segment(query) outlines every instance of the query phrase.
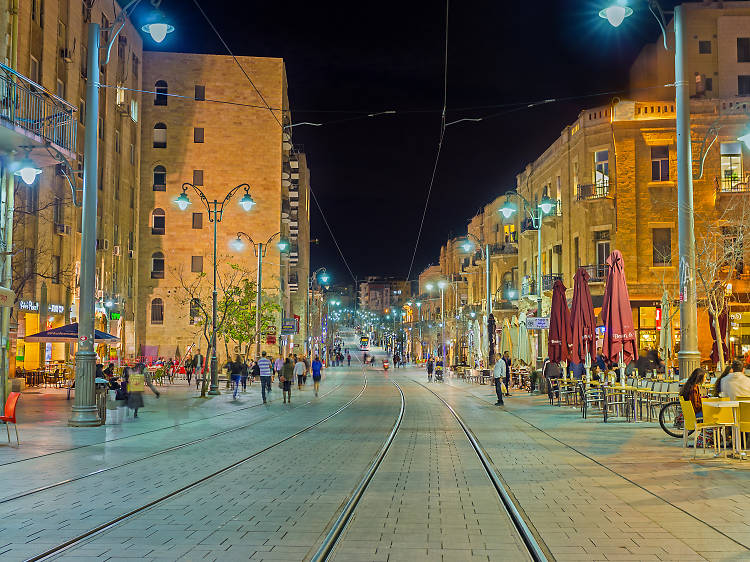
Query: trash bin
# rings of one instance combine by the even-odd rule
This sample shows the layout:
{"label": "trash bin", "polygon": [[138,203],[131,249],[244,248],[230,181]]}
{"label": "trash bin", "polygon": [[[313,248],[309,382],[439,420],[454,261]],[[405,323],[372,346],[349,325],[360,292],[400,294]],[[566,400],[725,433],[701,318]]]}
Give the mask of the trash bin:
{"label": "trash bin", "polygon": [[107,379],[95,378],[95,388],[97,411],[102,424],[106,423],[106,409],[107,397],[108,383]]}

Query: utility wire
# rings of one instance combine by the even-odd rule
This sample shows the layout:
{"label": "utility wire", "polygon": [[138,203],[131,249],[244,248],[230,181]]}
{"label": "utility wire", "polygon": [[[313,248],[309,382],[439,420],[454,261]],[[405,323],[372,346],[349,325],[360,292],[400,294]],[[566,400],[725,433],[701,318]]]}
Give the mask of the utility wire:
{"label": "utility wire", "polygon": [[[193,2],[233,59],[245,76],[264,104],[266,109],[270,111],[280,128],[284,131],[284,126],[279,120],[274,111],[267,102],[250,77],[231,50],[226,42],[200,5],[197,0],[193,0]],[[357,280],[350,267],[329,224],[321,206],[311,186],[308,186],[310,192],[327,228],[346,267],[356,284]]]}
{"label": "utility wire", "polygon": [[446,0],[445,9],[445,27],[444,52],[443,108],[442,107],[439,139],[437,149],[422,215],[412,257],[406,278],[409,279],[411,274],[418,249],[425,219],[435,179],[445,134],[446,124],[447,100],[448,60],[449,0]]}

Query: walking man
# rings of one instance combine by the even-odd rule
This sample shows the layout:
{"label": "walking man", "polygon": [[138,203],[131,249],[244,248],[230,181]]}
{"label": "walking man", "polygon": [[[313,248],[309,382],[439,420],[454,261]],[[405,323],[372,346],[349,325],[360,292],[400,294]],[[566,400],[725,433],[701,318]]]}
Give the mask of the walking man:
{"label": "walking man", "polygon": [[502,359],[505,363],[506,367],[506,372],[504,382],[505,380],[506,392],[506,396],[510,396],[509,391],[510,387],[511,371],[511,360],[509,351],[505,350]]}
{"label": "walking man", "polygon": [[428,378],[428,382],[433,382],[434,363],[432,359],[428,359],[426,367]]}
{"label": "walking man", "polygon": [[271,386],[272,365],[270,361],[266,356],[266,352],[263,351],[259,360],[258,358],[257,365],[259,369],[263,403],[267,403],[266,392],[270,392]]}
{"label": "walking man", "polygon": [[497,361],[494,366],[493,375],[497,399],[496,405],[500,406],[504,406],[502,387],[503,382],[505,378],[506,372],[507,367],[505,361],[501,359],[502,360]]}
{"label": "walking man", "polygon": [[300,356],[294,365],[294,376],[296,377],[298,384],[298,390],[301,390],[303,383],[303,379],[307,368],[305,363]]}
{"label": "walking man", "polygon": [[347,366],[350,367],[351,365],[351,356],[347,351]]}
{"label": "walking man", "polygon": [[196,379],[196,388],[200,383],[201,379],[203,376],[203,369],[204,357],[201,353],[199,348],[193,358],[193,369]]}
{"label": "walking man", "polygon": [[282,356],[278,356],[275,360],[273,364],[274,370],[276,377],[279,377],[281,373],[283,367],[283,363],[284,363],[281,357]]}
{"label": "walking man", "polygon": [[321,374],[322,364],[317,355],[311,365],[314,385],[315,396],[318,396],[320,382],[321,378]]}

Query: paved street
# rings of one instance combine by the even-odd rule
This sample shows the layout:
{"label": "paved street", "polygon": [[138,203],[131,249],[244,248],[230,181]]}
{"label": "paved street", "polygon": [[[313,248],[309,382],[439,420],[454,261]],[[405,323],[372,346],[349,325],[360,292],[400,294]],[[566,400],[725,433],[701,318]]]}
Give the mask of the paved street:
{"label": "paved street", "polygon": [[[677,439],[669,438],[653,424],[603,423],[596,419],[582,420],[576,409],[546,405],[546,397],[514,393],[503,408],[494,406],[493,388],[452,379],[427,385],[422,370],[361,368],[328,368],[319,399],[314,398],[310,384],[301,392],[294,390],[292,407],[280,403],[280,395],[262,407],[257,384],[236,402],[227,394],[201,401],[183,384],[166,387],[159,401],[150,396],[139,420],[92,430],[66,428],[64,396],[28,393],[23,400],[20,449],[0,445],[0,530],[2,559],[23,561],[132,511],[138,512],[57,554],[62,559],[233,560],[304,560],[316,551],[392,430],[400,409],[400,393],[392,381],[398,382],[404,393],[404,417],[387,453],[356,507],[332,554],[338,560],[522,560],[530,557],[478,457],[453,415],[428,388],[444,398],[471,428],[525,520],[549,557],[560,560],[744,560],[750,557],[749,470],[743,463],[683,452]],[[59,417],[43,425],[38,419],[44,410]]]}

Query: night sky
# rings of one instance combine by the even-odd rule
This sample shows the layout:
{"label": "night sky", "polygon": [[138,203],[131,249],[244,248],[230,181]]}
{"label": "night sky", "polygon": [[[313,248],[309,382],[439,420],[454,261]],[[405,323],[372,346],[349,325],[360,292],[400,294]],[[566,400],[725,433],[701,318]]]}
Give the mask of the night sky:
{"label": "night sky", "polygon": [[[327,124],[320,127],[296,126],[292,140],[304,146],[311,172],[312,186],[352,271],[359,277],[381,274],[408,275],[438,143],[443,95],[445,4],[442,0],[381,1],[368,3],[338,2],[259,2],[198,0],[236,55],[284,57],[287,68],[293,122],[309,121]],[[465,233],[466,223],[482,206],[515,185],[515,175],[540,154],[584,108],[608,102],[613,96],[592,94],[627,89],[629,66],[645,43],[656,40],[660,31],[643,2],[618,30],[596,15],[604,3],[595,1],[527,2],[452,0],[449,14],[447,122],[466,117],[494,116],[478,123],[462,123],[447,127],[422,236],[410,278],[415,278],[426,265],[437,262],[440,245],[452,234]],[[159,47],[165,50],[227,54],[191,0],[163,0],[161,9],[178,29]],[[340,283],[351,279],[317,209],[313,206],[312,237],[321,241],[312,247],[312,267],[326,266]],[[551,98],[575,98],[528,108],[525,104]],[[146,14],[147,1],[134,14],[136,24]],[[396,114],[366,117],[370,113],[395,110]],[[153,48],[153,43],[144,38],[144,47]]]}

